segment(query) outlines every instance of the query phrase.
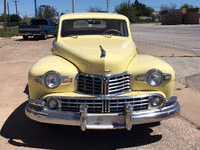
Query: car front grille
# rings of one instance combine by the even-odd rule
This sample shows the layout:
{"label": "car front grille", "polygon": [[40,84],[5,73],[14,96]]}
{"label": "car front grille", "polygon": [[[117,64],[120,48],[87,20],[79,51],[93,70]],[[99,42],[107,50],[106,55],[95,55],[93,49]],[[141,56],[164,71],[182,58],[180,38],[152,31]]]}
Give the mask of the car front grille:
{"label": "car front grille", "polygon": [[108,76],[93,75],[81,73],[77,75],[76,79],[77,83],[77,91],[83,93],[87,94],[100,95],[107,95],[123,93],[129,91],[131,91],[131,82],[132,76],[128,73],[126,72],[121,74]]}
{"label": "car front grille", "polygon": [[62,111],[66,111],[79,112],[80,106],[80,105],[84,104],[88,105],[88,112],[91,113],[113,113],[124,112],[125,108],[126,105],[131,104],[133,108],[134,111],[148,109],[150,96],[143,96],[139,97],[117,97],[109,98],[109,100],[101,98],[70,98],[62,97],[58,98],[61,104],[61,109]]}

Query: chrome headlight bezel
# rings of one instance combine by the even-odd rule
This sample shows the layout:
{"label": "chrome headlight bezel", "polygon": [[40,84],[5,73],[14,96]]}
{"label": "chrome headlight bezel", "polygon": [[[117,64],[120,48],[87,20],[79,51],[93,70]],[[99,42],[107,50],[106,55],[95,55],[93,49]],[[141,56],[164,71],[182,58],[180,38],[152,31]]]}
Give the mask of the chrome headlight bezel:
{"label": "chrome headlight bezel", "polygon": [[159,95],[154,95],[156,96],[152,96],[149,101],[149,106],[153,108],[157,108],[161,106],[162,105],[164,101],[164,97]]}
{"label": "chrome headlight bezel", "polygon": [[[46,73],[43,78],[43,82],[46,87],[50,89],[54,89],[60,86],[61,82],[61,77],[59,73],[54,71],[50,71]],[[46,78],[50,77],[48,76],[53,76],[57,83],[51,87],[51,86],[48,85]]]}
{"label": "chrome headlight bezel", "polygon": [[[59,104],[58,100],[54,98],[51,98],[47,100],[46,104],[47,108],[51,110],[55,110],[58,109],[59,105]],[[54,106],[53,107],[53,105],[54,105]]]}
{"label": "chrome headlight bezel", "polygon": [[[172,76],[170,75],[172,74],[163,73],[159,70],[157,69],[153,69],[149,70],[146,74],[137,75],[135,78],[135,81],[142,82],[146,82],[149,86],[154,87],[160,86],[164,81],[170,81]],[[149,82],[149,78],[153,73],[157,73],[156,74],[158,77],[160,81],[155,85],[153,85]]]}
{"label": "chrome headlight bezel", "polygon": [[[147,84],[153,87],[156,87],[160,85],[163,81],[163,73],[159,70],[155,69],[153,70],[149,70],[151,71],[147,72],[146,78],[146,82],[149,83]],[[156,78],[158,81],[156,84],[154,81],[155,84],[150,83],[155,80]]]}
{"label": "chrome headlight bezel", "polygon": [[[73,83],[72,82],[72,77],[68,76],[61,76],[58,72],[54,71],[49,71],[47,72],[43,75],[39,76],[35,76],[34,78],[34,82],[38,83],[39,84],[43,84],[46,88],[50,89],[54,89],[59,87],[62,83],[67,84]],[[55,75],[59,81],[59,85],[58,83],[57,85],[53,87],[49,87],[46,82],[45,80],[47,76],[51,74],[54,75]]]}

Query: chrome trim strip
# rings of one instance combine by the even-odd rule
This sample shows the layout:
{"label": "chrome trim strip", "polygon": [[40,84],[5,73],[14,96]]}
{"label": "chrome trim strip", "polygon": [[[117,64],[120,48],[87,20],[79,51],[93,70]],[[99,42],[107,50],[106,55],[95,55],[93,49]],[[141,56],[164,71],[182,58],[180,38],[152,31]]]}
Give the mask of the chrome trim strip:
{"label": "chrome trim strip", "polygon": [[164,104],[175,103],[177,101],[177,97],[175,96],[170,97],[172,98],[166,99],[164,100]]}
{"label": "chrome trim strip", "polygon": [[98,70],[99,73],[103,73],[108,74],[112,72],[109,70]]}
{"label": "chrome trim strip", "polygon": [[41,107],[44,107],[45,102],[43,101],[41,101],[30,99],[29,98],[28,103],[31,103],[29,104],[33,105]]}

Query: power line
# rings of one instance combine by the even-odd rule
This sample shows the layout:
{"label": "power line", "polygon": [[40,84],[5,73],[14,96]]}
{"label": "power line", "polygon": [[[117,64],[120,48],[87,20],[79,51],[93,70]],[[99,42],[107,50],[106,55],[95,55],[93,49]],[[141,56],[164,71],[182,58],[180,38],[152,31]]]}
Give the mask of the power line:
{"label": "power line", "polygon": [[16,16],[17,14],[17,2],[20,2],[16,0],[12,2],[15,2],[16,10]]}

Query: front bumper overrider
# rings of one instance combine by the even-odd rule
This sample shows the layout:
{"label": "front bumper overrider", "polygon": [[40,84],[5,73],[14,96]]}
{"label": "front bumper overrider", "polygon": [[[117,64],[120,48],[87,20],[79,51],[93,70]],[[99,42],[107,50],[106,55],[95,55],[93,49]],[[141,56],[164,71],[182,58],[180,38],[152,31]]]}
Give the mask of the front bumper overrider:
{"label": "front bumper overrider", "polygon": [[80,126],[83,131],[87,129],[115,129],[126,128],[127,130],[131,130],[132,126],[132,125],[148,123],[160,121],[164,119],[167,119],[176,116],[180,111],[180,106],[178,102],[177,101],[177,97],[174,96],[164,100],[162,107],[158,108],[150,109],[145,110],[133,111],[133,107],[131,105],[127,105],[124,112],[116,113],[88,113],[88,106],[84,104],[80,106],[80,108],[79,112],[60,111],[56,110],[50,110],[44,107],[46,103],[42,101],[38,101],[30,99],[25,109],[25,114],[30,118],[33,120],[44,123],[57,124],[67,125]]}

